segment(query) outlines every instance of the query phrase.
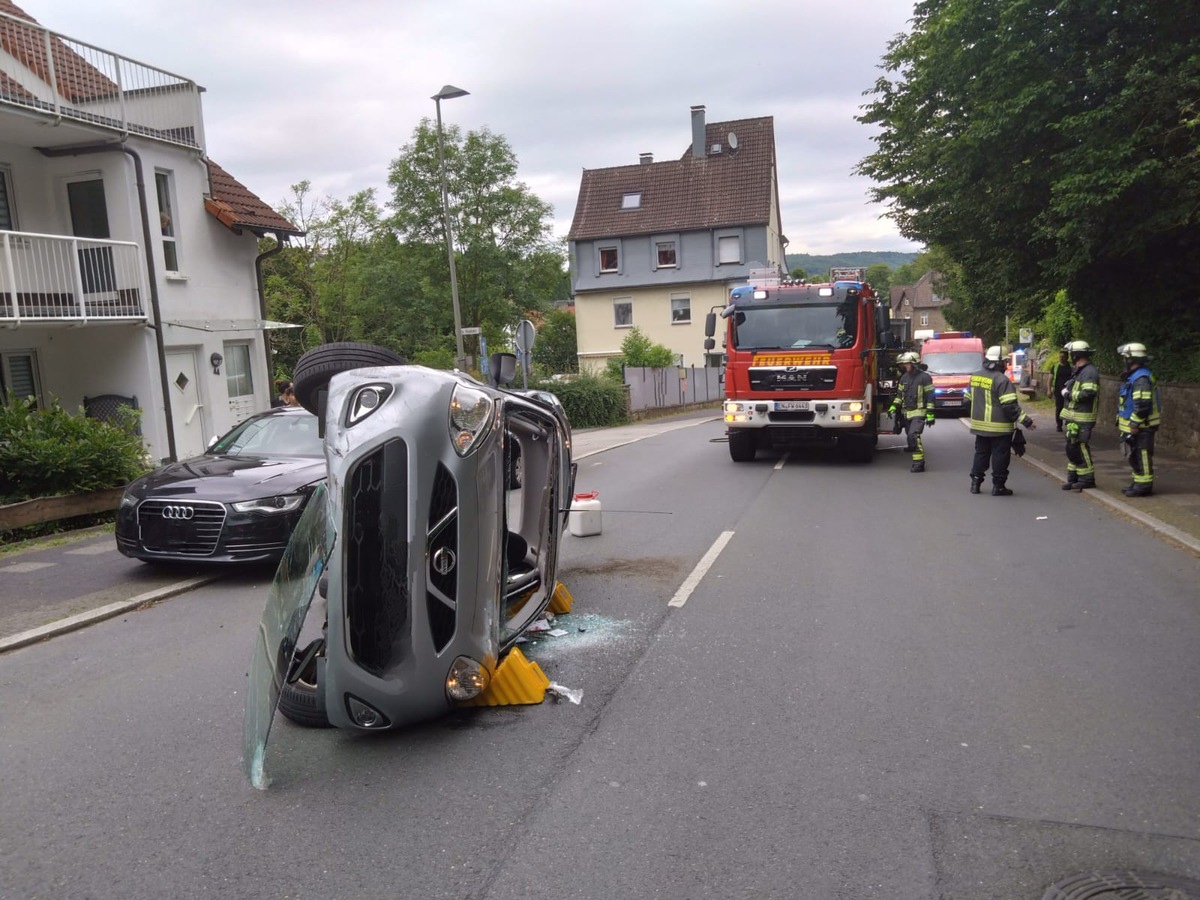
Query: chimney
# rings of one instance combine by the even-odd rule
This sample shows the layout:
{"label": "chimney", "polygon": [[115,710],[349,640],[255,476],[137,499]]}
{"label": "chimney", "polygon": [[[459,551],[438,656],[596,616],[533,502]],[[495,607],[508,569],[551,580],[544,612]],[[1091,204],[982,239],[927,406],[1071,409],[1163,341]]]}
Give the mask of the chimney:
{"label": "chimney", "polygon": [[648,165],[653,163],[653,154],[649,152],[644,152],[639,154],[639,160],[641,165]]}
{"label": "chimney", "polygon": [[691,109],[692,141],[692,153],[695,158],[705,158],[706,137],[705,105],[693,105]]}

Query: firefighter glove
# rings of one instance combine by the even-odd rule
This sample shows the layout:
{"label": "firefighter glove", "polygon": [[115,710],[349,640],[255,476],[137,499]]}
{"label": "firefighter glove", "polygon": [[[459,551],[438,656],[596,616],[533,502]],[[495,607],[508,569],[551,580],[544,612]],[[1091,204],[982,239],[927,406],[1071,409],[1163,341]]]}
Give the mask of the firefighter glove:
{"label": "firefighter glove", "polygon": [[926,423],[927,427],[933,427],[935,420],[935,414],[931,411],[926,413]]}
{"label": "firefighter glove", "polygon": [[1078,423],[1074,422],[1067,422],[1065,429],[1068,441],[1074,442],[1078,441],[1080,429]]}
{"label": "firefighter glove", "polygon": [[1068,387],[1064,387],[1061,392],[1061,394],[1064,398],[1068,398],[1070,395],[1070,390]]}

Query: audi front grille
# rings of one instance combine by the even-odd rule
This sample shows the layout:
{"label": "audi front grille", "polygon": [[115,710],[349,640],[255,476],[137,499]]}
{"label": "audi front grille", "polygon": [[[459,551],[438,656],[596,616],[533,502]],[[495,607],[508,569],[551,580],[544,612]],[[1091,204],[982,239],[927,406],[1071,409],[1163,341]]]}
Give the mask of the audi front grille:
{"label": "audi front grille", "polygon": [[191,500],[145,500],[138,506],[137,517],[140,541],[146,551],[202,557],[212,555],[218,546],[226,515],[225,506],[219,502]]}
{"label": "audi front grille", "polygon": [[347,498],[345,506],[345,616],[351,654],[359,666],[375,675],[380,675],[399,658],[410,616],[410,593],[408,583],[408,462],[407,445],[399,439],[389,441],[359,461],[347,477]]}

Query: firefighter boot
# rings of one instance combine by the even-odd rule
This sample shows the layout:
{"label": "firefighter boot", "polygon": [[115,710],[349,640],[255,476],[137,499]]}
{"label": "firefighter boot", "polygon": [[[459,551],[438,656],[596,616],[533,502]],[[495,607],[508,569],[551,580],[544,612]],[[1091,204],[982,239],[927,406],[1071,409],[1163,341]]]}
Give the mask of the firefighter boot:
{"label": "firefighter boot", "polygon": [[1152,496],[1153,492],[1152,485],[1148,484],[1136,484],[1130,487],[1122,489],[1122,493],[1128,497],[1141,497]]}
{"label": "firefighter boot", "polygon": [[980,494],[980,487],[984,479],[983,476],[976,476],[972,475],[971,480],[970,493],[975,494]]}
{"label": "firefighter boot", "polygon": [[1005,482],[994,482],[991,494],[994,496],[1009,496],[1013,495],[1013,491],[1005,486]]}
{"label": "firefighter boot", "polygon": [[1082,477],[1070,485],[1070,489],[1076,491],[1081,491],[1085,489],[1091,489],[1096,487],[1095,477],[1089,476],[1087,477]]}
{"label": "firefighter boot", "polygon": [[1067,481],[1061,486],[1061,490],[1068,491],[1073,489],[1073,485],[1078,482],[1078,475],[1074,472],[1068,472]]}
{"label": "firefighter boot", "polygon": [[923,461],[913,461],[910,467],[910,473],[919,473],[925,471],[925,466]]}

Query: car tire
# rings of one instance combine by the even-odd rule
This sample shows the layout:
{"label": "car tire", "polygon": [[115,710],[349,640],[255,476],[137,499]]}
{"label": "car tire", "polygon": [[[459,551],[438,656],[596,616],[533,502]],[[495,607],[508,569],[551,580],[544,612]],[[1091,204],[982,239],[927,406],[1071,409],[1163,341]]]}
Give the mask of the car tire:
{"label": "car tire", "polygon": [[325,710],[325,702],[323,686],[318,681],[315,657],[308,667],[300,673],[294,682],[285,682],[280,692],[278,707],[280,713],[290,721],[303,727],[318,728],[327,728],[332,727]]}
{"label": "car tire", "polygon": [[336,342],[319,346],[306,351],[297,361],[292,377],[295,395],[301,406],[311,413],[318,414],[318,396],[334,375],[361,368],[405,365],[408,360],[392,351],[372,344],[353,342]]}

